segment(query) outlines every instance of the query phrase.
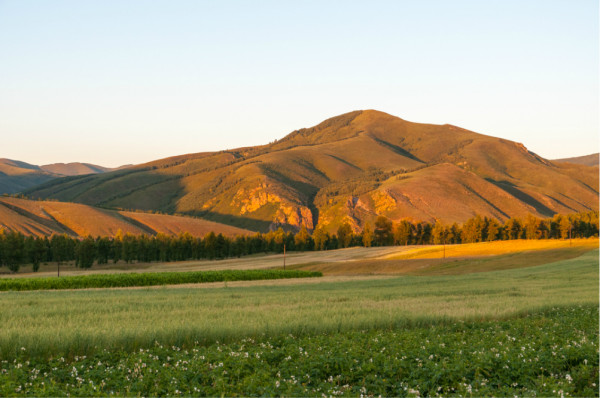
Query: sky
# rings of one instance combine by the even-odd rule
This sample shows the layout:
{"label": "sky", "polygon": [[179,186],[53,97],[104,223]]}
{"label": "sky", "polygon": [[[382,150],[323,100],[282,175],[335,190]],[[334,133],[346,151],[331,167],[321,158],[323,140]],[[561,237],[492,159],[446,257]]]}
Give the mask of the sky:
{"label": "sky", "polygon": [[481,133],[520,142],[541,156],[552,159],[599,152],[599,12],[597,0],[545,1],[432,1],[214,1],[88,0],[84,1],[0,0],[0,156],[35,164],[81,161],[111,167],[134,164],[180,154],[228,149],[271,142],[299,128],[310,127],[330,117],[358,109],[375,109],[415,122],[455,125]]}

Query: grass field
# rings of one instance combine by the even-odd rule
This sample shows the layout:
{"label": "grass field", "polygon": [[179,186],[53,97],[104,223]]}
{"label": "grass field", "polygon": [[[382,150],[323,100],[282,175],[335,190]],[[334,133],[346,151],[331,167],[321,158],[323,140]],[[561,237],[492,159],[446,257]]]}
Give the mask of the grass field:
{"label": "grass field", "polygon": [[[0,335],[0,395],[149,395],[388,395],[407,396],[428,395],[555,395],[598,396],[598,240],[577,242],[546,242],[553,245],[535,246],[525,240],[497,257],[476,246],[463,248],[462,255],[442,261],[434,258],[386,259],[389,254],[414,248],[349,249],[319,253],[295,254],[296,267],[329,269],[329,276],[307,280],[231,282],[200,286],[48,291],[0,292],[2,331]],[[237,260],[258,269],[261,261],[273,268],[281,257],[268,256]],[[303,262],[319,255],[324,262]],[[237,263],[214,262],[233,269]],[[410,264],[399,274],[399,263]]]}
{"label": "grass field", "polygon": [[[579,239],[573,241],[571,245],[564,241],[531,241],[523,240],[513,241],[456,245],[445,250],[451,253],[442,259],[443,248],[439,246],[415,247],[407,247],[404,251],[373,258],[343,262],[315,262],[311,264],[300,264],[292,267],[299,269],[323,272],[326,275],[391,275],[395,274],[418,275],[453,275],[513,269],[536,266],[558,261],[576,258],[589,251],[598,248],[598,239]],[[494,256],[494,251],[499,252]]]}
{"label": "grass field", "polygon": [[[128,264],[122,261],[115,264],[94,265],[92,269],[83,269],[75,267],[74,262],[61,265],[60,270],[61,275],[75,275],[105,273],[157,272],[196,271],[242,269],[265,269],[283,267],[283,254],[260,254],[255,255],[219,260],[205,260],[162,263],[158,262],[150,263],[132,263]],[[313,252],[288,252],[286,256],[286,266],[319,262],[326,262],[330,263],[369,259],[412,248],[389,246],[372,248],[356,247],[336,250]],[[39,272],[34,273],[30,265],[23,266],[18,273],[9,273],[7,268],[0,269],[0,277],[10,278],[21,277],[51,277],[57,274],[57,264],[41,264]]]}
{"label": "grass field", "polygon": [[578,249],[582,251],[598,248],[599,242],[599,238],[590,238],[588,239],[556,240],[515,240],[460,244],[456,245],[414,246],[409,249],[399,253],[392,253],[381,257],[388,259],[420,259],[441,258],[445,255],[446,258],[459,258],[479,256],[494,256],[544,250],[565,249]]}
{"label": "grass field", "polygon": [[536,267],[454,276],[420,277],[416,276],[382,279],[281,286],[274,285],[213,289],[159,289],[72,291],[5,292],[0,294],[3,332],[0,336],[0,353],[2,357],[13,356],[21,346],[33,355],[71,354],[76,355],[86,354],[100,348],[131,349],[150,346],[157,340],[167,344],[190,344],[196,341],[207,343],[268,334],[296,333],[301,334],[362,328],[389,327],[459,319],[468,320],[504,318],[523,312],[551,306],[589,304],[598,303],[598,251],[593,251],[576,258]]}

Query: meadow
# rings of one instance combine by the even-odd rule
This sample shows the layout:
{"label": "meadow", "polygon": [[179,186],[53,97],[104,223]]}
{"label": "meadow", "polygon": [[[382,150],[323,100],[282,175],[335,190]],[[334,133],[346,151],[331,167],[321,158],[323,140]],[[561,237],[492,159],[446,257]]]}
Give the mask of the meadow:
{"label": "meadow", "polygon": [[197,341],[207,344],[216,341],[290,333],[301,334],[434,323],[440,320],[474,320],[506,318],[524,312],[548,307],[598,303],[598,251],[591,251],[577,258],[535,267],[452,276],[408,276],[313,284],[253,286],[214,289],[180,288],[148,288],[103,290],[1,292],[0,297],[3,331],[0,337],[0,353],[3,357],[12,356],[23,346],[32,355],[85,355],[102,348],[132,350],[153,345],[155,341],[170,345],[192,344]]}
{"label": "meadow", "polygon": [[398,274],[427,276],[440,275],[455,275],[532,267],[558,261],[576,258],[594,249],[598,248],[599,242],[597,238],[573,239],[572,242],[557,240],[520,240],[450,245],[408,246],[399,248],[395,252],[383,253],[379,256],[344,262],[315,261],[309,264],[301,264],[293,265],[293,269],[319,271],[326,275],[389,275]]}
{"label": "meadow", "polygon": [[[186,287],[8,292],[0,292],[3,331],[0,341],[2,395],[106,395],[112,392],[124,395],[379,395],[570,395],[597,396],[598,354],[598,250],[587,249],[582,253],[569,253],[568,258],[552,262],[547,250],[534,251],[546,264],[472,273],[473,264],[481,264],[482,256],[462,256],[455,267],[468,269],[453,275],[364,275],[360,278],[324,277],[318,283],[278,281],[231,282],[208,288]],[[525,250],[521,255],[536,256]]]}

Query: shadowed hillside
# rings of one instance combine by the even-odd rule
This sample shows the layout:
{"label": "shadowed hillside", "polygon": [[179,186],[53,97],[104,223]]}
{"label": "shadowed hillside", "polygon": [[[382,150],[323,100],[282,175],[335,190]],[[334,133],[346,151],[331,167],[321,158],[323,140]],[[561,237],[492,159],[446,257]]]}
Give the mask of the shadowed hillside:
{"label": "shadowed hillside", "polygon": [[123,168],[129,166],[122,166],[118,168],[108,168],[86,163],[59,163],[41,166],[33,165],[24,162],[8,159],[0,159],[0,194],[8,193],[8,194],[20,192],[24,190],[38,185],[53,179],[66,176],[93,174],[102,173]]}
{"label": "shadowed hillside", "polygon": [[42,170],[37,166],[31,165],[27,163],[8,159],[0,159],[0,193],[16,193],[40,184],[57,177],[50,173]]}
{"label": "shadowed hillside", "polygon": [[349,222],[356,231],[380,214],[396,220],[403,218],[428,221],[461,222],[477,214],[505,220],[514,216],[522,217],[529,213],[543,217],[598,208],[598,168],[549,162],[518,143],[475,133],[455,126],[412,123],[382,112],[369,110],[352,112],[329,119],[314,127],[295,131],[278,141],[267,145],[210,153],[189,154],[160,160],[114,172],[53,180],[26,192],[30,196],[112,207],[184,213],[254,230],[264,230],[279,227],[298,228],[303,225],[312,230],[318,224],[334,231],[341,222]]}
{"label": "shadowed hillside", "polygon": [[20,232],[26,235],[48,236],[54,233],[83,237],[90,235],[94,237],[99,236],[115,236],[120,229],[124,233],[154,235],[161,233],[169,235],[177,235],[183,232],[187,232],[194,236],[202,237],[211,231],[229,236],[250,234],[251,231],[200,219],[178,216],[140,213],[125,211],[106,210],[80,204],[46,201],[36,201],[7,197],[1,197],[0,202],[0,229]]}

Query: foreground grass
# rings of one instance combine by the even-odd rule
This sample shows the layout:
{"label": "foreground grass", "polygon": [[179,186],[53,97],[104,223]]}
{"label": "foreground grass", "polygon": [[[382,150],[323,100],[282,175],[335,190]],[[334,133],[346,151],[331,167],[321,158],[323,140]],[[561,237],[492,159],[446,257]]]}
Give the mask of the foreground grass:
{"label": "foreground grass", "polygon": [[97,288],[118,287],[132,287],[200,283],[231,281],[243,281],[296,278],[318,277],[323,275],[319,272],[314,272],[295,270],[286,271],[278,270],[225,270],[223,271],[183,272],[141,273],[111,274],[103,274],[79,276],[68,276],[60,278],[34,278],[0,279],[0,291],[13,290],[17,291],[28,290],[51,290]]}
{"label": "foreground grass", "polygon": [[120,290],[0,292],[2,327],[0,335],[0,358],[12,358],[18,355],[22,346],[31,357],[89,355],[102,349],[131,351],[152,346],[156,340],[168,345],[184,346],[259,337],[263,335],[278,336],[292,333],[298,336],[327,332],[426,325],[457,320],[467,321],[508,318],[522,312],[555,306],[598,304],[598,250],[577,258],[536,267],[456,276],[422,277],[409,276],[396,278],[310,285],[280,286],[262,286],[210,289],[180,288]]}
{"label": "foreground grass", "polygon": [[368,331],[351,331],[301,336],[260,337],[227,344],[195,345],[186,348],[158,345],[133,352],[103,350],[93,355],[73,358],[55,357],[48,360],[31,360],[27,351],[22,351],[14,361],[1,361],[0,395],[73,396],[141,395],[146,396],[237,396],[265,395],[270,396],[335,396],[339,395],[384,396],[598,396],[598,309],[595,305],[551,309],[502,321],[440,323],[425,327]]}

